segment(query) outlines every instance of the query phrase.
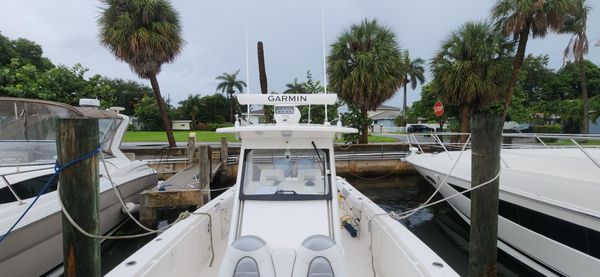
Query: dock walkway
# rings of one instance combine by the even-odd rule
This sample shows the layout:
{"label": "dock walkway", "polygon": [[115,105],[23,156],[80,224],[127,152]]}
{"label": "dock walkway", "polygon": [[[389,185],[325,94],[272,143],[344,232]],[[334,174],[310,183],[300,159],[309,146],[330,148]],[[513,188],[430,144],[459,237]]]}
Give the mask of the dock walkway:
{"label": "dock walkway", "polygon": [[188,155],[187,159],[183,159],[188,165],[183,168],[153,189],[144,191],[140,195],[140,221],[147,226],[153,226],[156,222],[159,208],[187,208],[193,206],[199,207],[210,200],[210,183],[219,171],[226,168],[227,155],[227,140],[222,140],[221,147],[216,149],[206,144],[196,145],[195,139],[190,138],[188,145]]}

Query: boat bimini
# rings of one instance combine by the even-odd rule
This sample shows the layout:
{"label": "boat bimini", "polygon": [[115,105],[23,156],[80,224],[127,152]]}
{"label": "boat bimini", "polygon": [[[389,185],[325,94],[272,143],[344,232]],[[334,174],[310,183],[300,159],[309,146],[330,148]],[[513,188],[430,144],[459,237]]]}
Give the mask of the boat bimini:
{"label": "boat bimini", "polygon": [[[505,145],[507,149],[501,149],[501,162],[499,204],[498,247],[527,265],[546,276],[589,276],[600,271],[600,181],[600,169],[597,162],[600,158],[600,149],[576,147],[549,147],[539,138],[545,135],[527,134],[504,134],[520,141],[538,140],[537,146],[529,145]],[[436,153],[424,153],[413,148],[406,160],[411,163],[426,180],[439,190],[445,198],[463,191],[464,195],[448,199],[449,203],[466,222],[470,223],[470,193],[464,191],[471,188],[471,150],[465,150],[461,157],[461,151],[446,151],[445,147],[438,145],[443,151]],[[555,139],[570,140],[566,136],[546,135],[546,139]],[[590,137],[586,139],[596,139],[600,137]],[[416,142],[420,140],[410,139]]]}
{"label": "boat bimini", "polygon": [[231,188],[196,211],[190,217],[179,222],[139,250],[110,272],[108,276],[205,276],[238,277],[300,276],[304,277],[345,276],[367,277],[372,276],[457,276],[451,267],[407,229],[341,178],[336,177],[333,142],[338,134],[358,132],[354,129],[332,125],[299,124],[300,113],[296,105],[334,104],[337,97],[332,94],[306,95],[294,98],[270,98],[266,95],[238,95],[240,104],[273,104],[276,124],[260,124],[217,129],[218,133],[232,133],[241,138],[241,154],[236,184]]}
{"label": "boat bimini", "polygon": [[[137,195],[143,190],[158,183],[156,172],[141,161],[130,161],[119,149],[123,135],[128,125],[128,117],[111,111],[106,111],[91,107],[73,107],[65,104],[38,100],[0,97],[0,235],[4,236],[26,210],[54,172],[54,164],[57,157],[55,140],[59,117],[88,118],[97,118],[99,121],[101,149],[110,175],[123,199],[128,202],[137,202]],[[9,234],[0,241],[0,271],[2,276],[38,276],[47,272],[62,263],[62,228],[60,207],[56,190],[59,181],[57,176],[48,189]],[[108,179],[105,167],[100,164],[100,197],[99,201],[100,230],[104,235],[126,218],[121,211],[122,206]]]}

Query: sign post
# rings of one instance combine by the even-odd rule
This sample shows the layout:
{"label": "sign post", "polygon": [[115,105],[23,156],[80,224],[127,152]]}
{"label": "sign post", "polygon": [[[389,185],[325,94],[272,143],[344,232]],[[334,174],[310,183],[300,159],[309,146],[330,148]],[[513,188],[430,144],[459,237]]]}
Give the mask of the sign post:
{"label": "sign post", "polygon": [[[444,112],[444,108],[443,104],[439,101],[436,101],[433,107],[434,114],[438,117],[440,117],[442,116]],[[438,121],[438,122],[440,126],[440,130],[443,130],[444,120],[440,118]],[[441,135],[439,139],[443,141],[443,137]]]}

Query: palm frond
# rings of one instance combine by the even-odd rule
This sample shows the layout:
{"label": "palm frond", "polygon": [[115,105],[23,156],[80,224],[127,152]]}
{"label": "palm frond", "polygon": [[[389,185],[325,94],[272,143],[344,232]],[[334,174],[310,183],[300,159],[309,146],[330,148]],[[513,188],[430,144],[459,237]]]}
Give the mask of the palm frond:
{"label": "palm frond", "polygon": [[101,9],[101,14],[97,21],[101,30],[98,35],[100,42],[110,50],[118,60],[127,62],[132,70],[141,78],[148,78],[159,73],[163,64],[172,62],[180,52],[185,42],[181,35],[179,15],[167,0],[146,0],[128,1],[102,0],[104,5]]}

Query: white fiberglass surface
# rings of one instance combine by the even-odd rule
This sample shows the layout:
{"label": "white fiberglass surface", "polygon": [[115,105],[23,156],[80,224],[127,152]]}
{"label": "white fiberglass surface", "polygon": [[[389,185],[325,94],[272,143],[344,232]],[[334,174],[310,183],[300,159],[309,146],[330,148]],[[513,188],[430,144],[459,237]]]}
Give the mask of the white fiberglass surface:
{"label": "white fiberglass surface", "polygon": [[327,163],[327,155],[323,150],[307,149],[254,149],[247,152],[245,160],[245,170],[243,178],[243,194],[247,196],[266,195],[285,195],[289,196],[298,195],[325,195],[329,194],[329,182],[324,174]]}
{"label": "white fiberglass surface", "polygon": [[[563,149],[512,149],[502,150],[502,174],[500,179],[502,191],[510,192],[551,203],[572,209],[576,209],[589,214],[600,215],[600,204],[596,197],[600,192],[598,181],[600,177],[600,169],[580,150],[576,148],[567,148]],[[449,171],[459,155],[458,150],[446,153],[410,155],[406,160],[414,164],[440,173],[440,179]],[[470,182],[471,168],[471,151],[467,150],[463,154],[452,176]],[[600,149],[585,149],[595,160],[600,160]]]}
{"label": "white fiberglass surface", "polygon": [[240,236],[247,235],[255,235],[264,239],[272,249],[285,248],[296,248],[300,246],[303,240],[312,235],[318,234],[330,236],[327,201],[323,200],[295,201],[261,201],[251,200],[244,202]]}

